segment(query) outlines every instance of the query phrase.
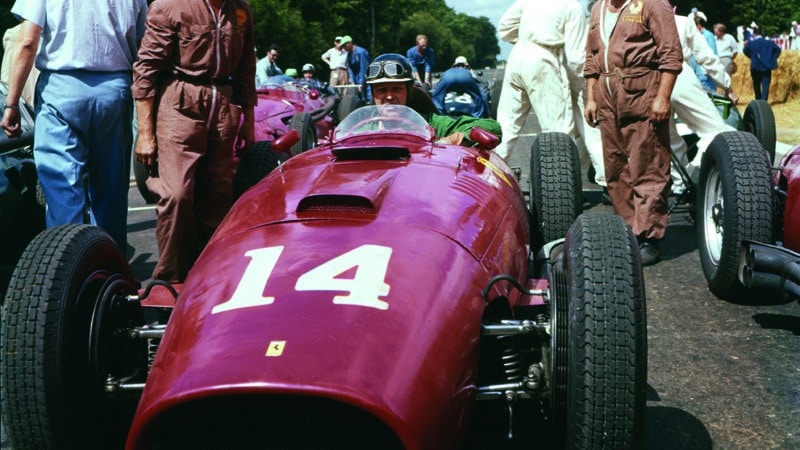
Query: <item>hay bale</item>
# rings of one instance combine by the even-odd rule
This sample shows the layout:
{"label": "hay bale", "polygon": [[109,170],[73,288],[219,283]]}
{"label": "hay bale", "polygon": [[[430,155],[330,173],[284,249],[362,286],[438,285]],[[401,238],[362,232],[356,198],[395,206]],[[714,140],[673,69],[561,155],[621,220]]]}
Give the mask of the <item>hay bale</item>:
{"label": "hay bale", "polygon": [[[772,72],[772,76],[769,93],[769,103],[773,104],[787,102],[793,100],[800,100],[800,50],[783,50],[778,61],[779,68]],[[732,77],[732,86],[734,90],[740,97],[740,104],[746,104],[754,98],[752,79],[750,75],[750,59],[742,53],[738,53],[734,61],[736,67]]]}

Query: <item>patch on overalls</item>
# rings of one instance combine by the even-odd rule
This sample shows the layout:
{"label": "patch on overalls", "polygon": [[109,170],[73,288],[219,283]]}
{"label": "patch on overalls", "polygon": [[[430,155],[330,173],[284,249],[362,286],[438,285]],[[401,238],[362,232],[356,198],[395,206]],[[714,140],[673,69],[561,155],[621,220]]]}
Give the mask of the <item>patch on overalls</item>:
{"label": "patch on overalls", "polygon": [[642,15],[643,5],[642,0],[638,0],[631,3],[629,10],[630,14],[623,16],[623,21],[637,23],[642,24],[644,20]]}

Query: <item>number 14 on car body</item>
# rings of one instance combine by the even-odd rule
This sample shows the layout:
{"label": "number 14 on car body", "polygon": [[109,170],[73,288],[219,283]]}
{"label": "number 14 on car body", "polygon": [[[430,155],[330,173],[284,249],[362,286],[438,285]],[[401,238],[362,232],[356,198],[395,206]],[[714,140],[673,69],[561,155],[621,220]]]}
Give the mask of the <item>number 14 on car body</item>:
{"label": "number 14 on car body", "polygon": [[[385,281],[392,249],[388,247],[376,245],[363,245],[322,263],[298,277],[295,287],[295,291],[346,291],[346,295],[333,295],[333,304],[360,306],[385,310],[389,308],[389,303],[379,298],[389,295],[390,287]],[[250,250],[244,254],[250,261],[231,298],[211,309],[213,314],[252,307],[268,305],[275,302],[275,296],[265,295],[266,285],[285,247],[281,245]],[[353,278],[340,278],[338,276],[354,268],[355,272]]]}

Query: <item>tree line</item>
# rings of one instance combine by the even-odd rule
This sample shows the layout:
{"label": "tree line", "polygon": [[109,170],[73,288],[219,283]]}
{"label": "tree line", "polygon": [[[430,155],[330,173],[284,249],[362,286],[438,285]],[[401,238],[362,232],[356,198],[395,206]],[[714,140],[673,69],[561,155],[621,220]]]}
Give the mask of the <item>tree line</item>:
{"label": "tree line", "polygon": [[[429,44],[436,52],[436,71],[445,70],[458,55],[466,56],[474,67],[494,66],[498,62],[499,46],[496,35],[496,24],[485,17],[476,17],[456,12],[442,0],[250,0],[255,20],[256,44],[259,56],[263,56],[270,44],[275,43],[282,47],[279,65],[283,68],[299,68],[308,61],[321,68],[320,54],[332,46],[335,36],[350,35],[356,44],[367,49],[372,57],[388,52],[403,53],[414,44],[416,35],[422,33],[429,37]],[[754,20],[761,27],[765,36],[787,31],[792,20],[800,20],[800,0],[673,0],[679,14],[686,14],[695,6],[706,14],[710,23],[723,22],[734,35],[737,24],[747,26]],[[15,25],[17,21],[9,12],[14,1],[10,0],[0,4],[0,27],[4,30]]]}
{"label": "tree line", "polygon": [[[475,17],[456,12],[442,0],[347,0],[341,1],[319,0],[249,0],[254,13],[257,54],[261,58],[273,42],[281,47],[278,65],[284,69],[291,67],[298,69],[310,62],[327,74],[327,69],[319,58],[333,43],[335,36],[350,35],[356,45],[366,48],[373,58],[385,52],[405,53],[407,49],[414,45],[417,34],[426,34],[429,38],[429,44],[436,52],[436,70],[443,70],[451,65],[456,56],[464,55],[474,67],[494,66],[500,50],[496,36],[496,26],[485,17]],[[19,23],[9,12],[14,2],[10,0],[0,5],[0,27],[4,30]]]}

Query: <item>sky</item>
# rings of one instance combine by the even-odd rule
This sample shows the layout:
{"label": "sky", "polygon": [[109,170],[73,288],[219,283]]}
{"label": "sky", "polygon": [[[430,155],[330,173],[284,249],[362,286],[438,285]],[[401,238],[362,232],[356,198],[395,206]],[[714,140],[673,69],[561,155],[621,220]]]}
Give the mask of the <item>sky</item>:
{"label": "sky", "polygon": [[[493,25],[497,28],[500,18],[505,11],[513,4],[515,0],[445,0],[447,5],[454,9],[457,12],[463,13],[475,17],[487,17]],[[511,44],[504,42],[497,36],[500,49],[500,53],[497,59],[507,60],[511,49]],[[587,4],[589,0],[577,0],[582,4]]]}

